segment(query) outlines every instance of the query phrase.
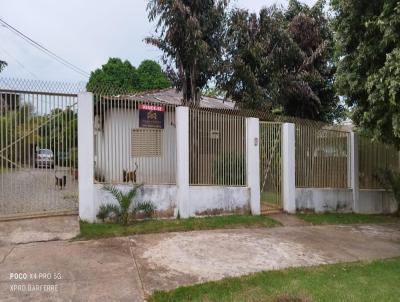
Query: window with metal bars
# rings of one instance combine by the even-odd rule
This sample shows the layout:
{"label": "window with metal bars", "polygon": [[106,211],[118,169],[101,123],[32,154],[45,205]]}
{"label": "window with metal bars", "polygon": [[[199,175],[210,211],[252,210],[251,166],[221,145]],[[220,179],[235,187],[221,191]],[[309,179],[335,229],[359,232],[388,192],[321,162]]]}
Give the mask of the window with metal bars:
{"label": "window with metal bars", "polygon": [[131,134],[131,157],[160,157],[162,154],[162,130],[156,129],[132,129]]}

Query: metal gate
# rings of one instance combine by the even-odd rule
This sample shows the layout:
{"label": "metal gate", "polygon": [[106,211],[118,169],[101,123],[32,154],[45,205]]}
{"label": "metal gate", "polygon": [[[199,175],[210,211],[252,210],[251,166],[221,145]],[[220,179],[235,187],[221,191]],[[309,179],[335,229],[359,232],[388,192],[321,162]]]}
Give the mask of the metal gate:
{"label": "metal gate", "polygon": [[77,212],[78,208],[77,121],[77,94],[32,91],[11,89],[0,80],[0,203],[0,219],[27,217],[65,213]]}
{"label": "metal gate", "polygon": [[261,205],[261,209],[262,213],[277,209],[282,209],[282,194],[281,190],[282,186],[282,123],[264,122],[260,122],[260,173]]}

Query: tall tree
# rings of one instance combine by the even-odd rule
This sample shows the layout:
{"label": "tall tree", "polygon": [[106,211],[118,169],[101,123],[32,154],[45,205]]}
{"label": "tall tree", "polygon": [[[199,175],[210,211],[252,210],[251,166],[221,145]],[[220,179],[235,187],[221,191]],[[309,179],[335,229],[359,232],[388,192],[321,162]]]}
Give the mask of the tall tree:
{"label": "tall tree", "polygon": [[7,66],[7,62],[0,60],[0,72]]}
{"label": "tall tree", "polygon": [[341,116],[342,108],[339,104],[339,99],[335,94],[333,87],[334,66],[332,60],[333,56],[332,37],[328,18],[323,11],[325,1],[319,1],[311,8],[295,0],[291,0],[287,10],[279,9],[274,6],[262,9],[259,14],[251,14],[245,10],[236,10],[231,13],[227,38],[227,46],[226,59],[222,72],[218,77],[218,86],[241,107],[262,109],[268,111],[275,111],[294,116],[326,121],[331,121]]}
{"label": "tall tree", "polygon": [[161,49],[164,53],[164,61],[170,65],[169,70],[176,70],[177,75],[175,77],[177,89],[183,91],[183,103],[199,103],[201,92],[208,82],[216,73],[219,62],[222,58],[223,35],[225,27],[226,8],[229,0],[149,0],[148,4],[149,20],[153,21],[157,20],[157,31],[160,35],[147,38],[146,42],[154,45]]}
{"label": "tall tree", "polygon": [[344,96],[349,106],[353,109],[352,114],[353,121],[363,130],[376,138],[388,143],[394,143],[400,147],[400,11],[400,2],[396,0],[379,0],[369,1],[355,0],[351,1],[343,0],[332,0],[331,4],[336,15],[334,25],[336,34],[338,67],[336,75],[336,83],[339,93]]}
{"label": "tall tree", "polygon": [[128,61],[123,61],[118,58],[110,58],[106,64],[92,72],[89,80],[87,84],[87,91],[98,91],[107,93],[120,92],[131,92],[161,89],[171,87],[171,83],[166,74],[162,71],[161,67],[157,62],[149,60],[143,61],[137,69]]}

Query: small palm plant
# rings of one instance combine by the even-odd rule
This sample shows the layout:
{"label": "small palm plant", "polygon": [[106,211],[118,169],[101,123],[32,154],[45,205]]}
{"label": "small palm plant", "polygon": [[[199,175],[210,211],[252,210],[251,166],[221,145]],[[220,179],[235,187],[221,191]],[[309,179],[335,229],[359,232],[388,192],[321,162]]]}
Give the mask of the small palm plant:
{"label": "small palm plant", "polygon": [[151,218],[154,214],[157,208],[151,201],[146,201],[137,204],[134,209],[134,213],[141,212],[143,212],[146,218]]}
{"label": "small palm plant", "polygon": [[137,195],[137,190],[143,185],[136,185],[126,193],[125,193],[116,187],[112,185],[104,185],[103,190],[111,194],[118,202],[118,206],[110,204],[106,205],[108,213],[113,213],[121,224],[126,225],[128,224],[129,216],[129,209],[132,203],[133,198]]}

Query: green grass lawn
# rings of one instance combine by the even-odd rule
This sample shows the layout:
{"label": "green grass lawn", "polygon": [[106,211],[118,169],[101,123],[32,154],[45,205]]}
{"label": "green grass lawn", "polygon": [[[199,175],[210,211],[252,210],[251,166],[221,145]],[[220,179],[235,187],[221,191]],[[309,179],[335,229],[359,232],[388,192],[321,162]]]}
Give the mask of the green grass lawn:
{"label": "green grass lawn", "polygon": [[179,288],[170,292],[156,292],[148,301],[157,302],[203,301],[232,302],[272,301],[283,302],[316,301],[320,302],[365,301],[400,301],[400,258],[393,258],[379,261],[329,265],[310,268],[303,268],[264,272],[242,277],[225,279],[221,281]]}
{"label": "green grass lawn", "polygon": [[267,217],[259,216],[237,215],[231,216],[217,216],[201,218],[180,219],[168,220],[156,220],[138,221],[125,227],[118,224],[92,224],[81,222],[80,227],[80,234],[76,239],[94,239],[98,238],[124,236],[136,234],[159,233],[165,232],[186,231],[230,228],[253,227],[271,227],[279,225],[279,222]]}
{"label": "green grass lawn", "polygon": [[396,216],[386,215],[368,215],[356,214],[348,213],[350,214],[332,213],[321,214],[307,213],[303,214],[301,213],[296,215],[305,221],[315,225],[328,224],[365,224],[372,223],[370,224],[379,223],[400,223],[400,217]]}

